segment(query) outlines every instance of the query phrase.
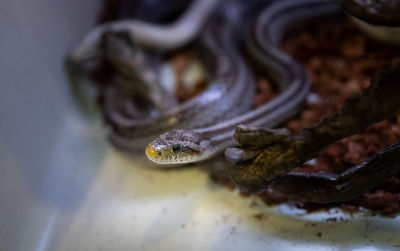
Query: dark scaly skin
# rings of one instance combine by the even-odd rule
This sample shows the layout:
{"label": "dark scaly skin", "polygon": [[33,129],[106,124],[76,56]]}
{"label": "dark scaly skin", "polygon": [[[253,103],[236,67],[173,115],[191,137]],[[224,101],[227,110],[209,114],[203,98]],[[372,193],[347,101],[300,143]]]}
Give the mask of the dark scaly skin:
{"label": "dark scaly skin", "polygon": [[383,26],[400,26],[400,0],[339,0],[344,9],[351,15],[371,24]]}
{"label": "dark scaly skin", "polygon": [[[265,140],[265,145],[261,147],[259,142],[253,146],[245,140],[243,149],[235,150],[235,154],[226,156],[237,162],[236,166],[230,168],[230,176],[241,189],[251,192],[259,192],[266,188],[273,183],[278,184],[278,179],[306,161],[316,156],[318,152],[330,144],[338,140],[360,132],[368,126],[384,119],[393,114],[400,106],[400,100],[397,96],[400,92],[400,64],[389,69],[384,71],[377,77],[372,80],[370,87],[366,88],[361,95],[354,95],[347,100],[340,112],[324,119],[320,124],[312,128],[306,129],[297,134],[283,136],[278,138],[272,144],[270,140]],[[377,155],[378,157],[370,159],[369,163],[354,168],[354,169],[367,170],[374,165],[381,166],[383,170],[390,169],[382,175],[374,175],[376,180],[372,180],[371,184],[377,184],[384,178],[392,175],[398,171],[396,161],[400,162],[400,155],[388,153],[396,152],[400,145],[396,144],[387,151]],[[362,180],[363,171],[357,171],[356,178],[347,177],[354,172],[349,171],[342,175],[338,181],[347,179],[358,181]],[[320,193],[311,194],[308,199],[317,201],[325,196],[322,189]],[[276,136],[273,131],[265,131],[254,129],[257,133],[263,133],[265,139]],[[359,182],[365,186],[355,184],[353,189],[365,190],[371,183]],[[305,176],[293,175],[285,179],[303,180]],[[255,157],[249,159],[245,157],[247,152]],[[320,179],[323,184],[329,175]],[[312,190],[312,185],[311,181],[307,190]],[[335,190],[340,194],[340,189],[330,187]],[[387,160],[380,156],[390,156]],[[298,194],[305,195],[300,191]],[[256,156],[253,151],[257,151]],[[240,160],[239,156],[244,156]],[[275,185],[279,188],[283,186]],[[240,135],[239,139],[244,137]]]}

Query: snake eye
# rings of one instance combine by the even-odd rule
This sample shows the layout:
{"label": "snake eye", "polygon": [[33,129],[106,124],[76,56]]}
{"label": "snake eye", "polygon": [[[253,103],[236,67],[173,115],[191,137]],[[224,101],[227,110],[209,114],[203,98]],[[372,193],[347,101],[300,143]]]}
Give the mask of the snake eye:
{"label": "snake eye", "polygon": [[172,149],[174,153],[178,153],[181,149],[181,146],[179,145],[174,145],[173,144]]}

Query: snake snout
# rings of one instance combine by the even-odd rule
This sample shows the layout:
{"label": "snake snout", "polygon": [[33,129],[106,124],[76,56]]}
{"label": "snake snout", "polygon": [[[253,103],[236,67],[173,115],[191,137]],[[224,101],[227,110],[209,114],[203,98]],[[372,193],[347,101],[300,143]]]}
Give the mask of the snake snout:
{"label": "snake snout", "polygon": [[161,155],[162,155],[161,151],[159,151],[156,149],[150,144],[146,147],[145,153],[147,157],[151,160],[155,160],[156,159]]}
{"label": "snake snout", "polygon": [[160,144],[160,140],[157,138],[148,144],[145,150],[145,153],[149,160],[159,164],[164,164],[165,160],[166,160],[167,156],[166,152],[168,151],[167,147],[168,146],[164,144]]}

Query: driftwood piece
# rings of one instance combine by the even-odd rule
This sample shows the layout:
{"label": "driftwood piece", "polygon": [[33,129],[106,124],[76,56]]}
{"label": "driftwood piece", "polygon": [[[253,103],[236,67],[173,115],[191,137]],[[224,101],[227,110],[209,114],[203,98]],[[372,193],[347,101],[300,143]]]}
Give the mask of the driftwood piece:
{"label": "driftwood piece", "polygon": [[[364,90],[362,94],[355,95],[347,99],[341,111],[338,113],[328,117],[315,127],[306,129],[296,134],[287,134],[280,131],[257,128],[238,129],[235,133],[235,137],[239,145],[239,149],[231,149],[226,152],[228,159],[234,160],[237,164],[229,169],[233,181],[243,190],[250,192],[260,192],[296,167],[317,155],[319,151],[336,141],[360,132],[370,125],[380,121],[393,114],[400,106],[400,64],[399,64],[384,71],[372,80],[370,86]],[[400,163],[400,155],[395,154],[392,159]],[[254,135],[258,135],[254,145],[250,140]],[[384,159],[379,163],[384,163]]]}

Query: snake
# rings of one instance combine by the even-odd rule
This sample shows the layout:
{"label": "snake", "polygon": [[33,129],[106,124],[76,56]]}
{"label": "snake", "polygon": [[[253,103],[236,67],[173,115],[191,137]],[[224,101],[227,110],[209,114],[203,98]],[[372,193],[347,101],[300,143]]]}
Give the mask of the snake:
{"label": "snake", "polygon": [[[239,44],[235,38],[236,29],[230,28],[227,22],[216,16],[200,37],[196,47],[203,63],[206,65],[208,76],[211,80],[209,87],[199,95],[178,106],[169,109],[157,117],[140,118],[129,116],[120,109],[126,99],[118,88],[110,88],[106,90],[103,109],[105,118],[112,128],[110,139],[115,146],[129,151],[142,153],[148,143],[157,135],[161,134],[164,130],[179,127],[183,124],[187,127],[205,126],[222,119],[230,118],[248,110],[251,105],[255,87],[255,80],[238,52]],[[182,36],[180,30],[190,30],[190,36],[192,40],[198,32],[203,22],[209,22],[208,18],[219,0],[195,0],[181,18],[173,24],[169,28],[154,24],[145,24],[138,21],[116,21],[110,24],[101,25],[85,36],[71,52],[68,59],[73,62],[82,62],[105,53],[96,51],[102,49],[102,40],[108,33],[119,34],[124,34],[134,42],[141,44],[145,36],[150,37],[149,33],[156,34],[155,30],[162,31],[168,30],[168,36],[174,38],[174,42],[170,41],[168,46],[164,46],[166,41],[162,41],[164,50],[179,48],[188,35]],[[147,71],[148,67],[144,66],[140,60],[135,60],[136,66]],[[146,55],[136,49],[134,57],[141,58]],[[134,32],[151,26],[154,28],[145,31],[147,33]],[[162,43],[156,39],[151,43],[146,42],[146,46]],[[140,81],[149,81],[148,77],[139,76]],[[218,28],[222,26],[226,29],[221,32]],[[116,56],[111,59],[121,61]],[[135,74],[140,72],[142,70],[136,70]],[[118,65],[118,70],[122,67]],[[186,27],[190,23],[190,27]]]}
{"label": "snake", "polygon": [[[113,129],[110,138],[111,142],[121,149],[131,152],[143,152],[147,144],[156,136],[167,130],[180,127],[191,128],[210,125],[218,121],[234,117],[250,109],[252,102],[252,98],[255,92],[255,79],[237,50],[241,43],[235,39],[237,30],[224,19],[216,16],[200,37],[199,42],[196,47],[201,60],[205,66],[211,82],[207,88],[200,94],[193,98],[175,107],[166,111],[158,117],[154,118],[151,117],[140,119],[133,118],[125,116],[118,108],[118,93],[110,93],[106,97],[104,108],[105,115],[107,120]],[[218,28],[222,26],[225,28],[222,31]]]}
{"label": "snake", "polygon": [[259,107],[236,117],[216,123],[211,126],[194,129],[180,129],[168,131],[155,138],[146,148],[145,153],[151,161],[163,165],[184,164],[203,161],[211,158],[223,152],[228,148],[236,144],[233,138],[234,131],[237,126],[243,124],[253,126],[276,127],[297,113],[301,108],[310,89],[310,77],[302,66],[293,58],[279,48],[284,35],[308,21],[329,15],[336,15],[341,10],[337,2],[328,0],[307,0],[301,1],[281,0],[268,5],[258,16],[250,32],[246,37],[246,47],[252,57],[271,80],[278,85],[279,95],[270,101]]}

